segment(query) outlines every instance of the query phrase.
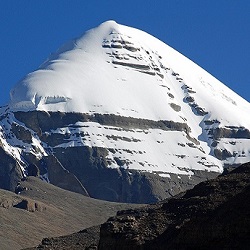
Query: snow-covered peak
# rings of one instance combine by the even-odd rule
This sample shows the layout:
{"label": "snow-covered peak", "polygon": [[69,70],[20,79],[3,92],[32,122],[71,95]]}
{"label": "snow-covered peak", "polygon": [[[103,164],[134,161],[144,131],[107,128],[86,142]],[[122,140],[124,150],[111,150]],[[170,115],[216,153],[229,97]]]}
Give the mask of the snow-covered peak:
{"label": "snow-covered peak", "polygon": [[[191,175],[200,180],[206,179],[210,172],[223,172],[223,167],[239,165],[250,160],[250,104],[193,62],[156,38],[142,31],[119,24],[113,21],[108,21],[94,29],[87,31],[84,35],[65,44],[36,70],[17,83],[11,91],[11,101],[8,106],[1,109],[0,130],[0,145],[5,151],[19,161],[24,173],[29,163],[37,162],[44,174],[49,174],[43,160],[50,155],[57,158],[64,168],[75,174],[85,184],[84,178],[91,179],[85,174],[91,174],[93,169],[116,169],[121,174],[120,169],[125,170],[129,177],[135,170],[150,173],[153,181],[159,178],[173,178],[174,187],[184,183],[194,184]],[[109,175],[104,174],[105,184]],[[132,179],[125,177],[129,182],[133,183]],[[169,183],[164,181],[159,183]]]}
{"label": "snow-covered peak", "polygon": [[[137,29],[118,24],[114,21],[106,21],[96,28],[89,30],[82,36],[64,45],[35,71],[29,74],[16,85],[11,91],[11,101],[9,106],[13,110],[38,110],[87,113],[109,113],[123,116],[159,120],[170,120],[181,121],[193,115],[193,111],[189,106],[196,105],[211,119],[221,119],[227,122],[228,116],[224,110],[230,111],[231,117],[229,124],[233,121],[237,123],[240,111],[241,117],[249,112],[250,106],[248,102],[243,99],[189,59],[151,35]],[[178,113],[172,109],[178,106]],[[244,118],[238,125],[246,122]]]}

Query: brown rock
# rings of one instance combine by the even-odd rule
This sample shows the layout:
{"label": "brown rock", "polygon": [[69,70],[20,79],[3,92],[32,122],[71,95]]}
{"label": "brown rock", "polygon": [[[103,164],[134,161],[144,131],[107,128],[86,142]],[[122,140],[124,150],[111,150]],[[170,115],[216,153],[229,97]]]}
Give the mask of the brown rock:
{"label": "brown rock", "polygon": [[34,201],[29,199],[23,199],[22,201],[15,205],[14,206],[14,207],[27,210],[27,211],[32,212],[38,211],[41,212],[45,210],[46,210],[46,206],[43,204],[39,202]]}

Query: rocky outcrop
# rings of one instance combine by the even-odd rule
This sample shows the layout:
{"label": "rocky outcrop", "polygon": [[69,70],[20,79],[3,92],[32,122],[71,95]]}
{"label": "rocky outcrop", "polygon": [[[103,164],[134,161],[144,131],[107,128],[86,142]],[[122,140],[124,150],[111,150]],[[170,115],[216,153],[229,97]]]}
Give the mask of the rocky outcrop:
{"label": "rocky outcrop", "polygon": [[43,202],[32,200],[34,199],[27,198],[19,195],[20,193],[24,191],[27,191],[27,188],[23,186],[19,183],[18,185],[19,187],[18,192],[16,192],[18,195],[16,195],[13,193],[8,194],[7,192],[5,193],[1,193],[0,204],[0,208],[10,209],[11,210],[13,208],[23,209],[29,212],[34,212],[38,211],[41,212],[46,210],[46,206]]}
{"label": "rocky outcrop", "polygon": [[249,234],[250,232],[250,204],[249,200],[250,192],[250,162],[243,165],[226,175],[223,175],[214,180],[207,181],[199,184],[193,189],[158,204],[141,209],[121,211],[116,216],[111,218],[101,226],[101,235],[98,249],[212,249],[247,249],[250,242]]}
{"label": "rocky outcrop", "polygon": [[[212,137],[215,141],[216,140],[223,138],[234,138],[238,139],[242,138],[246,139],[250,139],[250,131],[243,127],[228,126],[224,127],[219,127],[211,128],[207,130],[208,135]],[[209,124],[208,122],[207,120],[207,124]]]}
{"label": "rocky outcrop", "polygon": [[17,139],[21,140],[26,143],[31,143],[32,141],[32,136],[29,130],[25,129],[23,126],[19,125],[16,123],[12,123],[11,126],[11,133],[12,131],[15,135]]}
{"label": "rocky outcrop", "polygon": [[7,153],[0,145],[0,188],[8,190],[14,191],[18,182],[23,178],[23,173],[21,169],[21,167],[17,160],[12,156]]}
{"label": "rocky outcrop", "polygon": [[97,248],[99,240],[98,234],[99,236],[100,226],[93,226],[95,227],[88,228],[72,234],[67,236],[56,237],[50,238],[44,238],[41,243],[37,247],[27,248],[22,250],[25,250],[46,249],[55,249],[59,250],[64,249],[77,250],[81,249],[92,250],[98,249]]}
{"label": "rocky outcrop", "polygon": [[39,202],[34,201],[30,199],[22,199],[20,202],[13,206],[16,208],[27,210],[27,211],[32,212],[38,211],[41,212],[45,210],[46,210],[46,206],[43,204]]}
{"label": "rocky outcrop", "polygon": [[95,115],[80,113],[75,113],[53,112],[37,111],[23,112],[19,111],[14,113],[16,119],[23,123],[29,128],[36,132],[40,136],[44,132],[59,128],[66,127],[74,124],[78,122],[96,122],[102,125],[109,125],[117,127],[121,129],[129,130],[130,129],[158,129],[174,131],[185,131],[187,134],[191,131],[187,124],[178,122],[163,120],[155,121],[146,119],[142,119],[130,117],[125,117],[117,115],[111,114],[93,114]]}

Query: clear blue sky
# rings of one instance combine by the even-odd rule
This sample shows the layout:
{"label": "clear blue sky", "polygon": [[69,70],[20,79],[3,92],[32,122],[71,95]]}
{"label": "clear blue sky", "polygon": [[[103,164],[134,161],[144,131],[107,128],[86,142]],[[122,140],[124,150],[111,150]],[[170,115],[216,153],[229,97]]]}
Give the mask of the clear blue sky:
{"label": "clear blue sky", "polygon": [[155,36],[194,61],[248,101],[250,101],[250,79],[249,75],[250,67],[250,0],[244,0],[125,0],[121,1],[101,0],[21,0],[0,0],[0,105],[6,104],[9,99],[9,92],[12,86],[26,74],[36,69],[49,55],[65,42],[80,35],[89,29],[97,26],[104,21],[112,19],[119,23],[141,29]]}

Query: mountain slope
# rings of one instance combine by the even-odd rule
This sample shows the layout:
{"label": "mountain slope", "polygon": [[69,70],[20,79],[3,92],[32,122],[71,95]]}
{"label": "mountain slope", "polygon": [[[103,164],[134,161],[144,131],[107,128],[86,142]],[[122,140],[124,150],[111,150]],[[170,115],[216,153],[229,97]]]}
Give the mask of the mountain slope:
{"label": "mountain slope", "polygon": [[[200,67],[167,45],[143,31],[117,24],[113,21],[108,21],[63,46],[36,70],[25,77],[11,90],[11,102],[1,109],[0,126],[0,145],[7,154],[18,162],[18,171],[24,174],[31,163],[37,165],[44,178],[59,186],[84,193],[97,198],[116,201],[139,202],[153,202],[184,190],[205,179],[212,178],[223,171],[223,167],[239,165],[250,160],[250,122],[247,118],[250,110],[250,104],[232,91]],[[70,175],[64,174],[63,178],[57,177],[69,170]],[[9,167],[2,175],[10,175]]]}
{"label": "mountain slope", "polygon": [[250,207],[249,197],[250,193],[250,163],[239,166],[236,170],[212,180],[201,183],[191,190],[153,205],[149,205],[141,208],[119,211],[115,217],[111,217],[108,221],[101,225],[101,234],[99,227],[90,228],[71,235],[54,238],[44,239],[38,248],[41,249],[47,248],[54,249],[80,249],[87,249],[91,248],[96,249],[212,249],[248,249],[250,241],[249,235],[250,229],[249,211]]}
{"label": "mountain slope", "polygon": [[1,250],[11,250],[34,246],[39,243],[41,239],[49,236],[54,237],[75,232],[85,228],[97,225],[107,220],[107,218],[115,214],[117,210],[138,206],[133,204],[112,203],[89,198],[82,195],[64,190],[42,181],[34,177],[28,177],[26,181],[21,181],[20,185],[23,190],[18,194],[0,189],[0,222],[1,226],[0,231],[0,246]]}

